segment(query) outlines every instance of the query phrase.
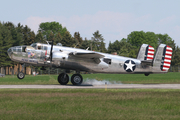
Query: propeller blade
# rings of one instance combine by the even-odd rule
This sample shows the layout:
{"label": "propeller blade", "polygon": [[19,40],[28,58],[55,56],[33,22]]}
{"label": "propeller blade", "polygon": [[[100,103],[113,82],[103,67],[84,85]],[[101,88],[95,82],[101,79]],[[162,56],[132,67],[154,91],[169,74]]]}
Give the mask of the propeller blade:
{"label": "propeller blade", "polygon": [[50,61],[52,61],[52,56],[53,44],[53,39],[51,43],[51,44],[50,57]]}

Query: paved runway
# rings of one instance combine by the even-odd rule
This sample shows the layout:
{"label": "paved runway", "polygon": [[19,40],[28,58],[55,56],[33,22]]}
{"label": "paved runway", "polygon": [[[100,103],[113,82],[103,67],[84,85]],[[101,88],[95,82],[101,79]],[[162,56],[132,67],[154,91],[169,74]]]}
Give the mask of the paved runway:
{"label": "paved runway", "polygon": [[89,89],[105,89],[103,88],[112,89],[180,89],[180,84],[118,84],[102,85],[94,85],[86,84],[84,85],[77,86],[69,85],[0,85],[0,89],[9,88],[16,88],[27,89],[25,88],[32,89],[30,88],[35,89],[35,88],[38,89],[86,89],[84,88]]}

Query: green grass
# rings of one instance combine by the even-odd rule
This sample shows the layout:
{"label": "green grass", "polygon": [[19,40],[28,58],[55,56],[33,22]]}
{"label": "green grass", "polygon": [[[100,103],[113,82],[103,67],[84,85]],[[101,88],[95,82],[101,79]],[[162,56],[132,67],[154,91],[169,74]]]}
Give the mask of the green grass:
{"label": "green grass", "polygon": [[146,90],[138,89],[109,89],[106,91],[102,89],[50,89],[46,90],[42,89],[0,89],[0,113],[1,119],[37,119],[81,119],[85,120],[100,119],[105,119],[138,120],[162,119],[164,120],[175,119],[180,120],[180,90],[167,90],[159,89],[161,90],[144,89]]}
{"label": "green grass", "polygon": [[[88,80],[95,79],[100,81],[105,80],[107,80],[113,82],[117,82],[125,84],[147,84],[151,83],[155,84],[164,83],[169,84],[180,83],[180,72],[170,72],[166,74],[151,74],[148,76],[146,76],[142,74],[82,74],[84,80]],[[0,84],[59,84],[57,81],[57,75],[40,75],[34,76],[30,75],[26,75],[24,79],[23,80],[19,80],[17,77],[17,76],[6,75],[4,78],[0,78]],[[70,81],[69,84],[71,84]],[[70,76],[72,75],[71,73]]]}

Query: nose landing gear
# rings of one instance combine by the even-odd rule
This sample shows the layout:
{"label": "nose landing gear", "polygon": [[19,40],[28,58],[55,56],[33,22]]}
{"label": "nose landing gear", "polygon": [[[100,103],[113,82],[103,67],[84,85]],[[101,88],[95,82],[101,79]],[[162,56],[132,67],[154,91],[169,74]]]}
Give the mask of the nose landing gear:
{"label": "nose landing gear", "polygon": [[19,72],[17,75],[17,76],[19,79],[23,79],[25,76],[26,75],[22,72]]}
{"label": "nose landing gear", "polygon": [[22,66],[22,68],[21,72],[18,73],[17,76],[19,79],[23,79],[25,76],[25,74],[23,72],[25,65],[24,63]]}

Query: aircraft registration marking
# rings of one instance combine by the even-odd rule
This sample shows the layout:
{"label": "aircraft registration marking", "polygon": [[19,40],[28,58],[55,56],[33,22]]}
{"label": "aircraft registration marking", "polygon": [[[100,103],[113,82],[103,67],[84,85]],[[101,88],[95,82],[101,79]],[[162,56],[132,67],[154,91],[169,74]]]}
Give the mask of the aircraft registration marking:
{"label": "aircraft registration marking", "polygon": [[22,59],[22,61],[26,62],[37,63],[39,62],[35,60]]}

